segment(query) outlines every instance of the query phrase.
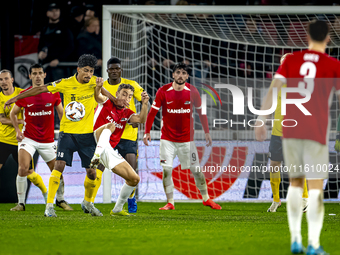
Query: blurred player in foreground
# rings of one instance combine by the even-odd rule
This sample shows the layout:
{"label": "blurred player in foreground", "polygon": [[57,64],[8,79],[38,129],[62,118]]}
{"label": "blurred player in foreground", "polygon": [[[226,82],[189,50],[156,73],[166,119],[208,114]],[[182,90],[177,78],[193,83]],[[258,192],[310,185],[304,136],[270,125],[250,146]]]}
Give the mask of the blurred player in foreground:
{"label": "blurred player in foreground", "polygon": [[203,204],[219,211],[222,207],[209,198],[206,182],[204,175],[200,170],[199,159],[194,139],[194,121],[192,116],[194,106],[198,113],[205,132],[205,137],[207,142],[207,146],[212,146],[212,141],[209,132],[208,121],[206,116],[201,114],[201,99],[198,90],[193,86],[186,82],[189,77],[187,70],[189,68],[183,63],[177,63],[173,69],[173,82],[162,86],[157,92],[145,125],[145,132],[143,140],[144,144],[148,146],[148,141],[151,141],[150,131],[155,117],[160,108],[162,107],[162,119],[164,124],[161,131],[160,152],[160,162],[163,168],[163,184],[167,199],[167,204],[159,210],[175,210],[173,194],[174,186],[172,178],[172,173],[173,161],[177,154],[182,169],[190,169],[194,177],[196,185],[200,191],[203,199]]}
{"label": "blurred player in foreground", "polygon": [[[108,60],[107,65],[107,72],[109,78],[104,82],[103,87],[114,96],[117,92],[121,84],[127,84],[131,85],[134,89],[133,95],[129,103],[129,109],[136,113],[135,101],[133,100],[135,99],[140,102],[142,98],[141,94],[143,91],[142,87],[135,81],[126,79],[121,77],[123,70],[121,66],[121,61],[117,58],[113,57]],[[134,123],[135,124],[126,123],[124,131],[119,142],[115,148],[123,158],[125,158],[131,167],[136,171],[137,167],[137,142],[138,124]],[[137,203],[134,190],[128,199],[128,213],[137,213]],[[102,170],[97,169],[97,175],[95,193],[94,198],[98,190],[101,183]]]}
{"label": "blurred player in foreground", "polygon": [[[281,91],[278,91],[277,103],[277,107],[275,111],[274,119],[275,119],[272,131],[269,148],[269,158],[271,159],[270,164],[271,169],[270,176],[270,182],[272,190],[273,196],[273,201],[267,212],[276,212],[281,205],[279,189],[280,190],[281,175],[280,170],[282,160],[283,162],[282,141],[282,122],[284,117],[281,113]],[[306,179],[304,185],[302,208],[303,212],[307,212],[308,202],[308,192]],[[290,55],[293,53],[287,53],[281,57],[280,64],[282,65],[283,61]],[[282,87],[286,87],[285,83]]]}
{"label": "blurred player in foreground", "polygon": [[[326,254],[320,244],[320,235],[323,223],[324,214],[323,195],[323,180],[328,177],[329,151],[328,147],[329,111],[330,100],[335,89],[338,96],[340,92],[340,84],[337,80],[340,76],[340,62],[326,54],[325,49],[329,38],[329,28],[326,22],[318,20],[308,23],[308,39],[309,49],[301,52],[296,52],[287,58],[279,68],[276,74],[262,105],[261,110],[271,109],[273,98],[273,89],[278,90],[285,84],[292,90],[287,95],[288,99],[294,100],[295,104],[288,104],[285,119],[292,119],[297,122],[296,126],[290,127],[283,126],[283,153],[285,163],[289,170],[290,184],[287,195],[287,210],[288,220],[291,237],[291,251],[295,254],[304,252],[301,233],[302,208],[302,198],[304,179],[308,180],[309,196],[309,207],[307,212],[308,232],[308,242],[307,255]],[[262,141],[266,139],[266,127],[263,123],[268,116],[260,116],[256,122],[255,135],[257,140]],[[321,166],[322,171],[317,171]]]}
{"label": "blurred player in foreground", "polygon": [[[96,110],[95,115],[94,135],[97,142],[97,145],[95,153],[91,161],[90,167],[97,168],[100,162],[108,169],[125,179],[126,181],[121,189],[120,193],[114,208],[109,214],[113,216],[129,216],[129,214],[123,210],[123,206],[139,182],[140,178],[128,162],[114,149],[119,142],[127,123],[145,123],[147,115],[149,97],[146,92],[142,92],[141,96],[142,102],[142,108],[140,114],[137,114],[129,108],[121,107],[117,106],[101,94],[101,88],[103,85],[103,78],[97,78],[97,85],[95,91],[96,100],[99,104]],[[118,88],[116,95],[117,99],[123,99],[127,102],[130,102],[133,97],[135,88],[131,85],[127,84],[121,84]]]}
{"label": "blurred player in foreground", "polygon": [[[56,147],[54,141],[54,107],[56,110],[61,120],[63,112],[63,109],[59,93],[52,94],[48,92],[34,96],[18,100],[14,105],[10,114],[11,120],[16,131],[16,137],[19,143],[18,159],[19,165],[17,180],[16,182],[18,198],[18,205],[10,210],[15,211],[25,211],[25,198],[27,187],[27,179],[31,180],[42,192],[47,203],[47,189],[40,175],[33,170],[30,170],[29,166],[36,151],[40,154],[52,172],[54,166],[56,155]],[[32,86],[26,90],[44,85],[44,79],[46,75],[41,64],[33,64],[29,70],[29,77],[32,81]],[[56,205],[66,210],[73,210],[64,199],[64,185],[62,177],[57,193]],[[24,123],[23,132],[20,130],[17,115],[24,111]]]}

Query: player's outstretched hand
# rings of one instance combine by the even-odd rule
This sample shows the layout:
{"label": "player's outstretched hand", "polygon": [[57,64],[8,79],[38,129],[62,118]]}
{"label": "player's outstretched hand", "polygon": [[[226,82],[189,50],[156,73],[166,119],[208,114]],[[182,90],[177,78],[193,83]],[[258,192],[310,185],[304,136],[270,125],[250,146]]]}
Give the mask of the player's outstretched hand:
{"label": "player's outstretched hand", "polygon": [[11,105],[12,104],[16,102],[17,100],[14,98],[16,97],[9,99],[6,103],[5,101],[4,108],[5,109],[7,108],[10,109]]}
{"label": "player's outstretched hand", "polygon": [[212,139],[210,135],[210,133],[206,133],[205,136],[206,142],[206,146],[211,146],[212,144]]}
{"label": "player's outstretched hand", "polygon": [[257,120],[255,126],[254,130],[255,132],[255,139],[258,141],[262,141],[266,140],[267,136],[267,132],[266,125],[262,122],[259,120]]}
{"label": "player's outstretched hand", "polygon": [[148,96],[147,91],[146,93],[145,91],[141,93],[142,99],[142,103],[147,104],[149,100],[150,97]]}
{"label": "player's outstretched hand", "polygon": [[340,133],[338,133],[336,137],[336,140],[334,148],[337,152],[340,152]]}
{"label": "player's outstretched hand", "polygon": [[150,145],[148,143],[149,140],[151,143],[151,137],[150,133],[146,134],[145,134],[143,138],[143,141],[146,146]]}
{"label": "player's outstretched hand", "polygon": [[123,107],[129,107],[129,103],[124,99],[119,99],[117,98],[114,103],[116,106]]}
{"label": "player's outstretched hand", "polygon": [[18,141],[19,142],[20,142],[25,138],[22,132],[20,131],[18,131],[16,135],[16,137]]}
{"label": "player's outstretched hand", "polygon": [[100,88],[103,86],[104,80],[102,77],[97,77],[96,82],[96,86]]}

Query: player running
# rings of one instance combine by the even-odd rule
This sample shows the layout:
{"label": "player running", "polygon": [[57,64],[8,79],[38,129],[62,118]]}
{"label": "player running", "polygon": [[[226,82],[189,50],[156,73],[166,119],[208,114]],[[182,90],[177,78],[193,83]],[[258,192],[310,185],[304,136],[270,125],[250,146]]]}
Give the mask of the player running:
{"label": "player running", "polygon": [[[271,205],[266,212],[276,212],[281,205],[280,195],[279,191],[280,189],[281,175],[280,170],[282,160],[283,162],[282,143],[282,122],[284,117],[281,113],[281,91],[278,91],[277,103],[277,107],[275,111],[274,119],[275,119],[272,131],[269,148],[269,158],[271,159],[270,164],[271,169],[270,176],[270,182],[272,190],[273,196],[273,201]],[[302,208],[303,212],[307,212],[308,202],[308,192],[306,180],[305,179],[303,195]],[[287,53],[281,57],[280,64],[282,64],[285,59],[293,53]],[[283,87],[287,87],[284,84]]]}
{"label": "player running", "polygon": [[[18,100],[14,105],[10,114],[11,121],[16,132],[16,137],[18,141],[18,158],[19,164],[17,180],[16,182],[18,198],[18,205],[10,210],[15,211],[25,211],[25,199],[27,187],[27,178],[31,180],[42,192],[46,203],[47,199],[47,189],[40,175],[33,170],[30,170],[30,163],[36,151],[40,154],[52,172],[54,166],[56,155],[56,147],[54,141],[54,107],[60,119],[62,118],[63,110],[59,93],[52,94],[48,92],[34,96]],[[41,64],[33,64],[29,70],[29,77],[32,81],[32,88],[38,87],[44,85],[44,79],[46,75]],[[56,205],[66,210],[73,210],[64,199],[64,184],[62,178],[57,193]],[[23,133],[19,127],[18,116],[24,110],[24,122]],[[31,89],[31,87],[25,90]]]}
{"label": "player running", "polygon": [[[140,102],[142,98],[141,94],[143,90],[137,82],[123,78],[121,76],[123,70],[121,66],[121,61],[117,58],[113,57],[108,60],[107,65],[107,72],[109,78],[104,82],[103,87],[114,96],[117,92],[121,84],[127,84],[131,85],[134,89],[133,95],[130,102],[129,109],[136,113],[135,101],[133,100],[135,99]],[[130,166],[136,171],[137,167],[137,142],[138,124],[132,124],[126,123],[124,131],[119,142],[115,148],[122,157],[126,159]],[[134,190],[128,199],[128,213],[137,213],[137,204]],[[101,184],[102,174],[103,169],[99,166],[100,169],[97,169],[96,187],[93,198],[94,199]]]}
{"label": "player running", "polygon": [[[291,183],[287,195],[287,210],[289,227],[291,235],[291,251],[295,254],[305,252],[302,245],[301,226],[302,212],[301,208],[304,179],[308,180],[309,194],[309,208],[307,212],[308,232],[308,243],[307,254],[326,254],[320,244],[320,233],[322,228],[324,215],[323,194],[323,180],[328,177],[329,152],[328,148],[329,114],[329,108],[334,90],[336,90],[336,95],[340,95],[340,83],[336,81],[340,74],[340,62],[326,54],[325,49],[329,38],[329,28],[326,22],[318,20],[308,23],[308,39],[309,49],[301,52],[296,52],[284,61],[277,72],[262,105],[261,110],[269,109],[272,104],[273,87],[279,89],[286,83],[288,88],[294,88],[296,93],[287,93],[287,98],[299,102],[300,110],[293,104],[288,104],[286,113],[285,120],[294,119],[298,124],[294,127],[283,127],[283,149],[284,161],[290,170],[289,174]],[[265,125],[260,126],[267,116],[260,116],[256,124],[255,133],[257,140],[262,141],[266,139],[266,129]],[[309,98],[302,104],[301,99]],[[298,94],[296,88],[301,88]],[[315,171],[321,167],[322,171]],[[310,98],[306,90],[310,93]]]}
{"label": "player running", "polygon": [[[95,91],[96,100],[99,104],[96,110],[95,115],[94,135],[97,142],[96,150],[91,162],[92,168],[97,168],[99,163],[101,163],[108,169],[120,176],[126,180],[121,190],[114,208],[109,214],[113,216],[129,216],[130,214],[123,210],[123,206],[132,192],[136,187],[140,179],[138,175],[127,161],[114,149],[119,142],[124,131],[124,129],[127,123],[145,123],[147,115],[149,97],[146,92],[142,92],[141,96],[142,102],[142,108],[139,115],[130,109],[128,108],[117,106],[101,94],[101,88],[103,85],[103,78],[97,78],[97,85]],[[125,102],[130,102],[133,97],[135,88],[129,84],[120,84],[116,93],[117,99],[127,100]]]}
{"label": "player running", "polygon": [[[56,161],[49,181],[48,196],[45,213],[45,217],[57,217],[53,207],[53,202],[55,195],[60,183],[60,178],[65,166],[72,166],[73,153],[77,151],[81,159],[82,165],[86,170],[87,174],[84,184],[85,188],[85,195],[82,204],[93,216],[102,216],[102,214],[94,205],[91,200],[95,186],[96,173],[96,169],[90,168],[89,166],[96,147],[96,143],[93,134],[93,123],[95,102],[94,95],[94,89],[96,85],[96,78],[93,74],[98,60],[93,55],[85,54],[79,57],[78,63],[77,72],[74,76],[54,82],[45,86],[36,87],[22,93],[6,102],[4,106],[8,106],[20,99],[40,94],[46,92],[50,92],[54,93],[59,92],[63,93],[65,109],[69,103],[78,102],[82,104],[85,111],[85,116],[77,122],[72,121],[66,118],[65,113],[61,119]],[[122,101],[110,96],[110,100],[114,100],[117,105],[120,105]]]}
{"label": "player running", "polygon": [[197,150],[194,141],[194,121],[192,115],[194,106],[198,113],[205,132],[205,137],[207,142],[207,146],[212,146],[212,141],[209,132],[208,121],[206,116],[201,114],[201,99],[198,90],[193,86],[186,82],[189,76],[187,71],[188,67],[183,63],[179,63],[174,66],[172,76],[174,81],[161,87],[157,92],[145,125],[145,132],[143,140],[144,144],[148,146],[148,141],[151,141],[150,131],[155,117],[160,108],[162,107],[162,119],[164,124],[161,131],[160,150],[160,162],[163,168],[163,184],[167,199],[167,204],[159,210],[175,210],[173,192],[174,186],[172,178],[172,171],[173,161],[177,154],[182,169],[190,169],[194,177],[196,185],[200,191],[203,199],[203,205],[209,206],[213,209],[221,210],[221,206],[217,204],[209,197],[205,178],[203,173],[196,169],[200,169]]}

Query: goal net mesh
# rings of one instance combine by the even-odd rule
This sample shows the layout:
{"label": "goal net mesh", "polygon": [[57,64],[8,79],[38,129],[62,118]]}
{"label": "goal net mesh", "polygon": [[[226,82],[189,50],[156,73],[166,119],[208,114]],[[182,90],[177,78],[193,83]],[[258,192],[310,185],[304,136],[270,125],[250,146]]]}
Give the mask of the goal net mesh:
{"label": "goal net mesh", "polygon": [[[247,125],[248,121],[257,118],[248,109],[245,103],[244,116],[233,115],[233,97],[228,89],[215,89],[222,101],[221,105],[217,97],[206,85],[213,87],[217,84],[230,84],[238,86],[243,92],[247,103],[247,88],[253,88],[253,104],[256,109],[260,109],[261,101],[269,87],[282,55],[307,48],[306,24],[313,19],[325,20],[329,23],[331,40],[326,52],[334,57],[339,59],[340,31],[340,17],[334,14],[294,15],[265,15],[163,14],[112,14],[112,25],[111,52],[103,52],[121,59],[124,78],[135,80],[145,89],[153,100],[158,89],[163,85],[172,81],[172,67],[174,63],[183,61],[190,66],[190,77],[188,82],[197,87],[202,95],[207,93],[207,115],[213,143],[212,147],[205,147],[204,134],[198,115],[195,113],[195,138],[201,166],[207,179],[209,196],[218,200],[272,200],[269,172],[263,166],[269,166],[268,152],[269,141],[255,142],[253,129]],[[142,142],[143,128],[139,129],[138,170],[141,180],[138,189],[138,199],[143,200],[166,200],[162,183],[162,170],[159,157],[159,144],[162,112],[158,112],[151,133],[153,141],[147,148]],[[176,157],[173,167],[173,177],[175,189],[174,198],[180,200],[201,198],[190,170],[182,169]],[[335,97],[331,109],[331,130],[329,147],[330,161],[334,168],[339,164],[339,156],[334,150],[334,144],[337,118],[339,114],[337,101]],[[325,182],[325,199],[335,200],[339,198],[339,175],[335,170]],[[123,181],[120,177],[112,175],[112,197],[116,199]],[[280,197],[285,198],[289,183],[287,173],[281,172]],[[223,124],[213,126],[214,119],[220,119]],[[253,171],[240,172],[242,166]],[[268,125],[268,138],[272,127]]]}

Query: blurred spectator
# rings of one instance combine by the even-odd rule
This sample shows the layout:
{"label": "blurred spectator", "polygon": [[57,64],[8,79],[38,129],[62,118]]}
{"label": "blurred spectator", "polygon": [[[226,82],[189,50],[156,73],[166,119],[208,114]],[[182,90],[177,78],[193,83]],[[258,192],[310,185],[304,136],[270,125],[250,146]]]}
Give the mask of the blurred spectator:
{"label": "blurred spectator", "polygon": [[74,48],[74,39],[72,33],[65,24],[60,21],[60,7],[55,3],[51,3],[48,7],[47,13],[46,14],[49,20],[47,26],[43,28],[40,35],[40,39],[38,47],[38,56],[39,60],[43,65],[48,64],[48,67],[46,69],[47,76],[46,77],[46,82],[53,81],[65,76],[65,68],[57,67],[60,62],[70,61],[70,56]]}
{"label": "blurred spectator", "polygon": [[[79,57],[84,54],[93,54],[98,60],[98,66],[102,66],[102,45],[101,38],[99,34],[100,24],[99,19],[95,17],[93,17],[85,21],[85,29],[78,36],[76,40],[77,49],[77,53],[78,57]],[[100,76],[100,71],[96,70],[97,75],[99,74]]]}
{"label": "blurred spectator", "polygon": [[81,31],[81,30],[84,26],[84,11],[83,7],[77,6],[73,6],[70,13],[70,20],[69,27],[73,34],[74,38],[78,38],[77,37]]}
{"label": "blurred spectator", "polygon": [[96,17],[96,14],[94,6],[89,4],[90,5],[86,5],[85,8],[86,8],[85,15],[84,19],[85,21],[91,18]]}

